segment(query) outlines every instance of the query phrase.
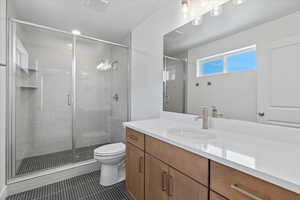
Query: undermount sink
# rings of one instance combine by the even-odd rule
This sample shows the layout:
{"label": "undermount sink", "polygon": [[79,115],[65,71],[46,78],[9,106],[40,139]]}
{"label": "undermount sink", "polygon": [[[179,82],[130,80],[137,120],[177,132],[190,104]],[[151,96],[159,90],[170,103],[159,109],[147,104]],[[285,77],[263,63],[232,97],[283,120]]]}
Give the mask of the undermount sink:
{"label": "undermount sink", "polygon": [[199,128],[200,129],[194,128],[171,128],[167,130],[167,133],[173,135],[171,136],[176,136],[181,137],[185,139],[213,139],[217,136],[215,134],[208,130],[204,130]]}

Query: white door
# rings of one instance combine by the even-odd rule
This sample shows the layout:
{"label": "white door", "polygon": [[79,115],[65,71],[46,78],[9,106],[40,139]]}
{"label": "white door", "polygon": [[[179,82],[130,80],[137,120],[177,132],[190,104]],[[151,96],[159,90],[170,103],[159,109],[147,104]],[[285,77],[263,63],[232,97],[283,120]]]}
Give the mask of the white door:
{"label": "white door", "polygon": [[300,35],[273,42],[265,49],[266,60],[262,76],[262,79],[259,86],[262,92],[259,100],[262,105],[258,111],[258,117],[261,122],[291,126],[296,127],[300,127]]}

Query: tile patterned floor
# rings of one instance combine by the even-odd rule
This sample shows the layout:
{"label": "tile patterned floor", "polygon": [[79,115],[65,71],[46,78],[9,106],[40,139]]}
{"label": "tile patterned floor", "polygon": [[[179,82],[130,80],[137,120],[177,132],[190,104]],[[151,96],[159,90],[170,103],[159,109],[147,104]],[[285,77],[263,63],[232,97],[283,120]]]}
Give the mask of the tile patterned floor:
{"label": "tile patterned floor", "polygon": [[93,154],[94,149],[102,145],[95,145],[87,147],[79,148],[76,151],[76,156],[74,159],[72,155],[72,150],[63,151],[39,156],[31,157],[23,159],[16,174],[18,176],[42,170],[47,169],[58,167],[74,162],[79,162],[92,159],[94,155]]}
{"label": "tile patterned floor", "polygon": [[101,186],[99,183],[100,172],[96,171],[89,174],[84,175],[65,180],[60,182],[48,185],[28,191],[10,196],[5,199],[8,200],[130,200],[125,190],[125,183],[123,182],[112,186],[106,187]]}

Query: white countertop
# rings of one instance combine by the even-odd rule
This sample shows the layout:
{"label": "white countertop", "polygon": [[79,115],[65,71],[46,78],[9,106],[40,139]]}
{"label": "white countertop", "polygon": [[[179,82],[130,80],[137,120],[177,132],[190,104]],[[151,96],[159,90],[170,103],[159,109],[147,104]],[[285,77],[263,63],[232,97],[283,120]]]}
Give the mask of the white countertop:
{"label": "white countertop", "polygon": [[[150,120],[126,122],[123,126],[135,129],[135,130],[163,141],[174,145],[196,154],[233,168],[282,187],[286,189],[300,194],[300,144],[275,139],[277,137],[271,138],[265,137],[259,138],[256,133],[252,135],[248,134],[236,133],[215,129],[202,130],[200,124],[188,123],[180,120],[160,118]],[[186,129],[205,131],[209,137],[205,137],[193,138],[171,133],[171,130],[175,130]]]}

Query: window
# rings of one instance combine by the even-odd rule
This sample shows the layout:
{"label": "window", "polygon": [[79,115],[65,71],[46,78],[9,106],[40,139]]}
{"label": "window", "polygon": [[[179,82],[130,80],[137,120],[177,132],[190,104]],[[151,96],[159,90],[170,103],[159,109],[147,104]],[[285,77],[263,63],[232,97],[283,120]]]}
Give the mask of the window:
{"label": "window", "polygon": [[209,75],[225,73],[237,72],[256,69],[256,46],[249,46],[251,47],[247,47],[240,49],[239,49],[221,54],[200,59],[198,59],[197,64],[197,77],[199,77]]}
{"label": "window", "polygon": [[221,73],[223,72],[223,68],[224,64],[222,59],[218,59],[214,60],[205,62],[202,63],[202,74],[205,75],[212,74]]}

